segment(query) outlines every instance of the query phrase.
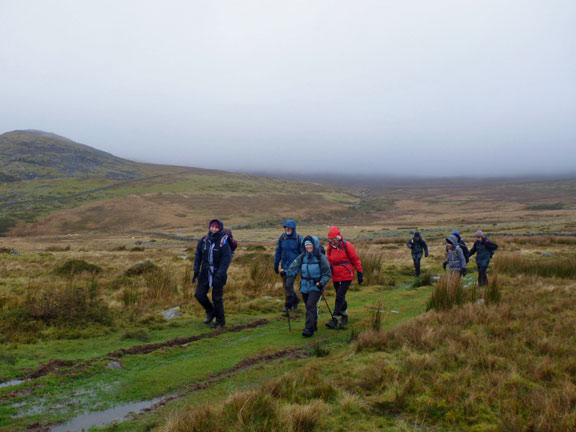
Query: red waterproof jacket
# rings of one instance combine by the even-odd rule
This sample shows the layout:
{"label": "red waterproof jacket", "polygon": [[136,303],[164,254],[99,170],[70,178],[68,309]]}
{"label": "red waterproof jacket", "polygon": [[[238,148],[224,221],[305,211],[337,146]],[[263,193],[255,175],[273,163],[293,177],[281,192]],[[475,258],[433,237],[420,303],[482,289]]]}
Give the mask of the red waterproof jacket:
{"label": "red waterproof jacket", "polygon": [[[329,243],[326,255],[329,262],[332,274],[332,280],[335,282],[350,281],[354,279],[354,268],[358,272],[363,272],[361,262],[355,249],[349,241],[342,240],[337,247],[334,247]],[[337,236],[341,236],[339,229],[335,227],[330,228],[328,237],[333,238]]]}

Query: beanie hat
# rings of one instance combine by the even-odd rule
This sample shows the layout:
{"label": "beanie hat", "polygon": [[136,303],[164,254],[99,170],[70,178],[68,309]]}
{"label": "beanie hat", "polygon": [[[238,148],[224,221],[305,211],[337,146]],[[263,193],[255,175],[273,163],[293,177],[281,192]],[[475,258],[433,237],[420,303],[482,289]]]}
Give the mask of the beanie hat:
{"label": "beanie hat", "polygon": [[210,222],[209,227],[214,227],[212,226],[219,228],[220,230],[220,223],[217,221],[215,220]]}
{"label": "beanie hat", "polygon": [[312,241],[308,240],[307,239],[304,243],[305,246],[309,245],[313,245]]}
{"label": "beanie hat", "polygon": [[452,234],[457,236],[461,236],[460,235],[459,231],[453,231]]}
{"label": "beanie hat", "polygon": [[478,230],[475,234],[475,236],[480,237],[484,237],[484,235],[482,231],[480,230]]}

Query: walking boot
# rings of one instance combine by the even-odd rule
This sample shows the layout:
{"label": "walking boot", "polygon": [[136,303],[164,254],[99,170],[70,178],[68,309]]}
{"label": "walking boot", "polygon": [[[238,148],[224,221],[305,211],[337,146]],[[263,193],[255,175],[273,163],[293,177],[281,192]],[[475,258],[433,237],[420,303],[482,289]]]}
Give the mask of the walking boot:
{"label": "walking boot", "polygon": [[336,317],[333,318],[325,324],[328,328],[336,330],[337,328],[338,330],[338,321]]}
{"label": "walking boot", "polygon": [[210,328],[215,329],[217,329],[225,326],[225,324],[217,322],[216,322],[210,326]]}
{"label": "walking boot", "polygon": [[341,317],[340,326],[344,326],[348,324],[348,315],[342,315]]}
{"label": "walking boot", "polygon": [[204,324],[210,324],[213,320],[215,317],[214,311],[210,312],[208,312],[206,313],[206,317],[204,321],[203,320]]}
{"label": "walking boot", "polygon": [[313,336],[313,331],[307,328],[305,328],[302,332],[302,336],[305,337],[309,337]]}

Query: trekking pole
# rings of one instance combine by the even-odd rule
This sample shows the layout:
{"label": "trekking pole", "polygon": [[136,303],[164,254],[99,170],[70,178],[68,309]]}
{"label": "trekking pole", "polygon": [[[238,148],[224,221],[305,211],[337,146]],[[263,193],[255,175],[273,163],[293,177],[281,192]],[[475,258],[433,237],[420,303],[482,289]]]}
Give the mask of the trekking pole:
{"label": "trekking pole", "polygon": [[[283,283],[284,292],[285,296],[285,306],[287,303],[286,282],[286,276],[284,275],[285,276],[281,276]],[[291,332],[290,310],[290,309],[289,305],[287,308],[286,306],[286,311],[288,322],[289,332]]]}
{"label": "trekking pole", "polygon": [[324,294],[323,290],[321,290],[321,294],[323,299],[324,299],[325,302],[329,312],[332,318],[333,319],[334,319],[334,315],[333,315],[326,298]]}

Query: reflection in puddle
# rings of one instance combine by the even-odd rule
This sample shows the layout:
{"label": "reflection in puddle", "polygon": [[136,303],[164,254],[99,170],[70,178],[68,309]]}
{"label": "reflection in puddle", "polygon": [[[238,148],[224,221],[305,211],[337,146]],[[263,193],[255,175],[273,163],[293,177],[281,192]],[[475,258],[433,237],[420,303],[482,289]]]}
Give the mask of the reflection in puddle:
{"label": "reflection in puddle", "polygon": [[16,379],[14,380],[9,381],[1,383],[0,384],[0,388],[8,387],[11,386],[15,386],[25,382],[26,380],[22,380]]}
{"label": "reflection in puddle", "polygon": [[77,417],[64,424],[56,426],[51,429],[51,432],[70,432],[81,431],[96,426],[104,426],[116,421],[120,421],[124,419],[124,417],[131,413],[137,413],[142,410],[150,407],[164,399],[163,397],[152,400],[130,403],[114,407],[104,411],[88,413]]}

